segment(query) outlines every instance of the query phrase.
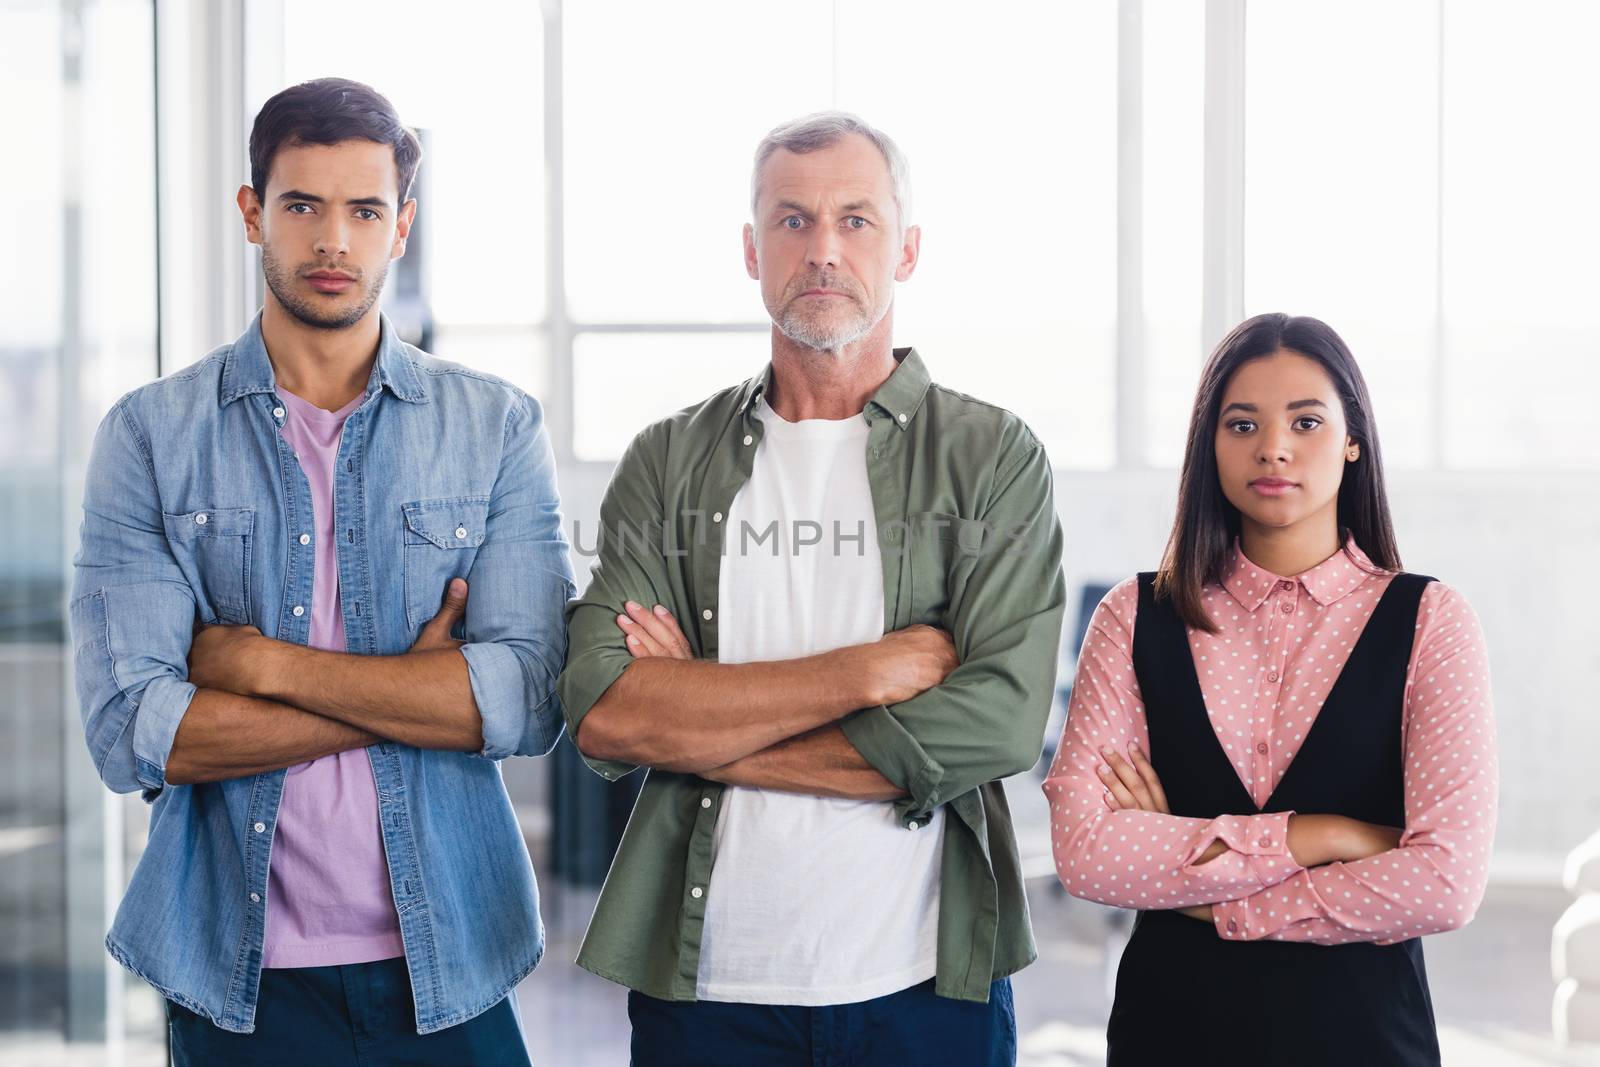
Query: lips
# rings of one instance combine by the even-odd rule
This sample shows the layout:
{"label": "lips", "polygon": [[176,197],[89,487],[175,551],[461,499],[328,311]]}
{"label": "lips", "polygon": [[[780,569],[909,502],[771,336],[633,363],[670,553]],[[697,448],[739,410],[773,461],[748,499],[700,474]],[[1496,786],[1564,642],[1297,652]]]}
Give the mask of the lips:
{"label": "lips", "polygon": [[354,277],[338,272],[316,272],[306,276],[311,286],[321,292],[334,293],[341,292],[349,288],[354,282]]}
{"label": "lips", "polygon": [[1249,488],[1258,493],[1268,496],[1280,496],[1297,488],[1298,484],[1284,479],[1274,478],[1264,478],[1249,482]]}

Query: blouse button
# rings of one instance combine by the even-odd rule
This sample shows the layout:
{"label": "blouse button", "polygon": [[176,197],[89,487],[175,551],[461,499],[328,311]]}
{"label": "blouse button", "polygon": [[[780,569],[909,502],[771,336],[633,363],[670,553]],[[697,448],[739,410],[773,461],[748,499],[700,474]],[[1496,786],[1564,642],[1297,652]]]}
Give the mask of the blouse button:
{"label": "blouse button", "polygon": [[1294,610],[1294,604],[1286,602],[1282,604],[1281,609],[1283,613],[1292,613]]}
{"label": "blouse button", "polygon": [[1266,848],[1271,846],[1271,838],[1268,836],[1262,836],[1258,841],[1259,847]]}
{"label": "blouse button", "polygon": [[1261,742],[1256,746],[1258,753],[1264,755],[1269,752],[1269,747],[1265,742]]}
{"label": "blouse button", "polygon": [[1291,591],[1294,587],[1294,583],[1288,580],[1280,581],[1279,588],[1285,591]]}
{"label": "blouse button", "polygon": [[1268,676],[1268,682],[1276,683],[1279,679],[1279,674],[1275,671],[1271,671]]}
{"label": "blouse button", "polygon": [[1231,935],[1237,933],[1237,924],[1236,920],[1230,919],[1227,924],[1228,933]]}

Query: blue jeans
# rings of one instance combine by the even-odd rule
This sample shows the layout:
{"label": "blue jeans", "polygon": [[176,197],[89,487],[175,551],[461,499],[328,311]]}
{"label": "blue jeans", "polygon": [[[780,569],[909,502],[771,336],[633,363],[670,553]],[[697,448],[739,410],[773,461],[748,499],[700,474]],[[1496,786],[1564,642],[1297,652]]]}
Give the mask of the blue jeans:
{"label": "blue jeans", "polygon": [[418,1035],[410,983],[403,957],[366,964],[262,970],[254,1034],[242,1034],[221,1029],[200,1015],[168,1001],[173,1067],[268,1067],[320,1067],[338,1065],[361,1067],[527,1067],[530,1063],[514,1006],[514,992],[471,1020],[425,1035]]}
{"label": "blue jeans", "polygon": [[1002,979],[992,984],[988,1004],[936,997],[932,980],[893,994],[860,1003],[821,1007],[663,1001],[634,991],[629,994],[629,1016],[633,1027],[631,1067],[878,1067],[1014,1067],[1018,1043],[1010,980]]}

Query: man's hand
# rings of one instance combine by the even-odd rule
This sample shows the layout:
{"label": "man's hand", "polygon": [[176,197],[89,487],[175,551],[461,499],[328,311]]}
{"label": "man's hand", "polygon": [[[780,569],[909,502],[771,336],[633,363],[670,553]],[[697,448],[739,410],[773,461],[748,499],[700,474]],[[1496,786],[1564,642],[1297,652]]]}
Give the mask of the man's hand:
{"label": "man's hand", "polygon": [[941,684],[960,663],[951,635],[944,630],[920,624],[886,634],[878,642],[857,647],[867,658],[866,675],[877,697],[874,703],[887,705],[907,701]]}
{"label": "man's hand", "polygon": [[188,680],[198,688],[218,690],[248,696],[256,694],[255,673],[262,666],[263,650],[267,641],[256,627],[245,625],[219,625],[202,626],[194,635],[188,658]]}
{"label": "man's hand", "polygon": [[627,601],[624,606],[626,614],[617,615],[617,624],[626,636],[626,645],[633,658],[669,658],[687,660],[694,658],[691,647],[672,614],[662,604],[649,609],[634,601]]}
{"label": "man's hand", "polygon": [[411,647],[411,651],[443,650],[457,650],[465,643],[454,638],[452,632],[456,624],[464,617],[468,598],[468,584],[464,579],[456,578],[447,583],[440,609],[432,619],[423,626],[417,638]]}

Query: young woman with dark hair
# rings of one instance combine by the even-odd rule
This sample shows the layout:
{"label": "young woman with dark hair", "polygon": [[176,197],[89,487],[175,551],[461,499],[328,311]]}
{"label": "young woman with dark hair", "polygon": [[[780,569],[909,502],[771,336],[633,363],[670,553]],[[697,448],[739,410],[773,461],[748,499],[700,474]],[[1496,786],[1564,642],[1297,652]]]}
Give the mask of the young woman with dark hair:
{"label": "young woman with dark hair", "polygon": [[1430,578],[1401,572],[1367,388],[1349,348],[1318,319],[1270,314],[1249,319],[1224,338],[1204,369],[1191,419],[1176,519],[1159,571],[1125,580],[1099,604],[1084,641],[1064,733],[1046,783],[1058,877],[1074,896],[1140,912],[1120,963],[1108,1032],[1108,1067],[1202,1062],[1238,1065],[1438,1065],[1439,1051],[1419,937],[1466,924],[1483,894],[1495,818],[1497,775],[1487,661],[1478,620],[1459,592]]}

